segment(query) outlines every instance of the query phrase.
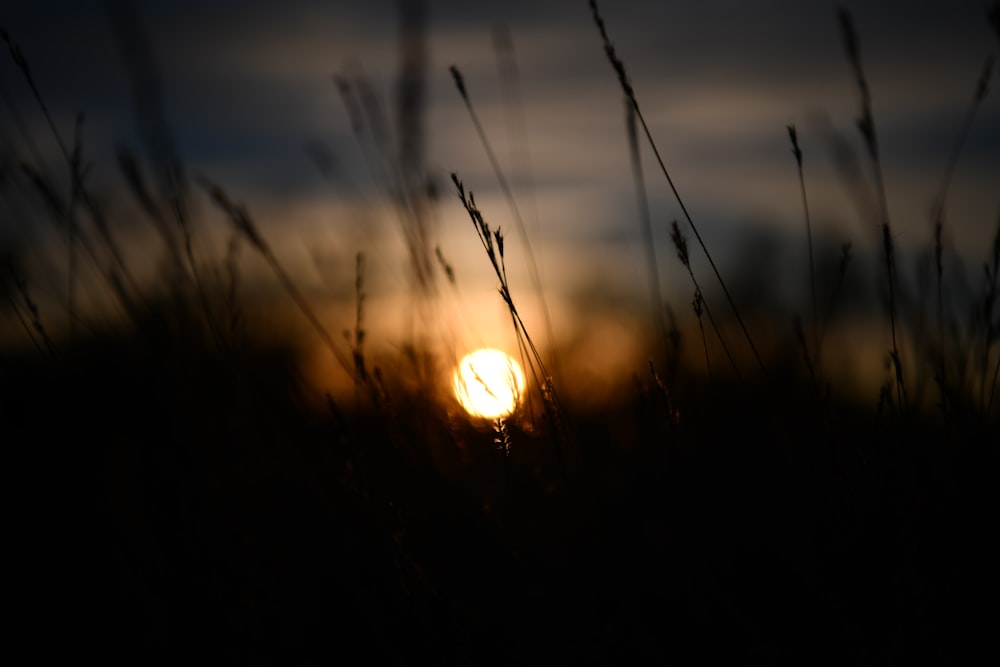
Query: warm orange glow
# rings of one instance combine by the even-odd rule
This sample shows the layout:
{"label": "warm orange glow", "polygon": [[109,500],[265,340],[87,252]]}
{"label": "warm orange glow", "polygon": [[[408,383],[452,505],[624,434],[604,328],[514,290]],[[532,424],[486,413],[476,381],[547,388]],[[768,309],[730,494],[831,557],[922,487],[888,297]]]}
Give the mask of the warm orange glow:
{"label": "warm orange glow", "polygon": [[525,379],[522,369],[514,359],[502,351],[494,349],[479,349],[465,356],[459,363],[453,375],[453,384],[456,397],[466,411],[473,416],[488,418],[497,418],[507,416],[515,410],[525,388]]}

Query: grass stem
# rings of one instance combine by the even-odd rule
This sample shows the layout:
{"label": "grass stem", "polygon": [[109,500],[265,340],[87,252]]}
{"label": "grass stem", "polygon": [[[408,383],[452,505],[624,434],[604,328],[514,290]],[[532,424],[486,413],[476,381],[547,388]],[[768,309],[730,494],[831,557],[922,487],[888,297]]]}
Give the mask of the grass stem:
{"label": "grass stem", "polygon": [[767,370],[762,358],[726,284],[680,195],[668,171],[643,115],[632,86],[629,81],[622,62],[617,56],[597,7],[596,0],[589,0],[590,7],[603,41],[606,54],[610,63],[618,75],[619,81],[626,96],[633,108],[662,173],[689,226],[707,259],[716,277],[759,366],[760,370],[767,376]]}
{"label": "grass stem", "polygon": [[461,96],[508,205],[516,229],[522,241],[533,287],[542,312],[546,333],[546,338],[550,347],[554,349],[554,337],[549,310],[544,296],[539,269],[527,233],[524,222],[510,186],[472,104],[463,78],[457,67],[452,66],[450,70],[456,87]]}

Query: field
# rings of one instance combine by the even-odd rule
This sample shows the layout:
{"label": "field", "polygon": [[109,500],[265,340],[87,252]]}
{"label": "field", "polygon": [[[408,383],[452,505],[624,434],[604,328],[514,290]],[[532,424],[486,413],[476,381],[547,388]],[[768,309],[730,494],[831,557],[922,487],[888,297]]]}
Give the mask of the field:
{"label": "field", "polygon": [[[854,21],[845,10],[835,16],[858,101],[858,152],[873,182],[878,218],[870,238],[822,246],[809,214],[808,148],[788,126],[789,179],[801,192],[803,273],[778,279],[810,287],[792,313],[751,299],[732,266],[717,265],[646,123],[643,93],[616,48],[615,33],[592,2],[593,48],[607,56],[608,95],[626,98],[628,129],[622,142],[632,161],[648,296],[615,308],[583,301],[572,308],[620,314],[635,338],[619,342],[624,366],[597,391],[558,315],[551,318],[515,194],[477,113],[472,84],[457,67],[450,74],[500,189],[487,209],[458,171],[430,188],[421,158],[419,29],[405,38],[397,147],[378,144],[379,118],[360,78],[336,80],[360,140],[384,166],[385,199],[397,216],[406,326],[397,346],[377,346],[384,320],[371,317],[375,258],[360,251],[339,270],[341,299],[322,306],[234,191],[183,167],[156,96],[135,96],[148,144],[118,151],[120,188],[155,240],[137,249],[124,246],[105,191],[90,180],[83,130],[55,122],[15,34],[4,34],[13,67],[34,106],[18,109],[61,150],[48,171],[33,158],[11,123],[2,171],[6,216],[51,227],[54,250],[36,255],[4,247],[0,405],[14,530],[7,533],[18,619],[14,631],[38,660],[91,657],[106,664],[324,664],[336,662],[467,664],[582,664],[737,661],[767,664],[972,663],[996,654],[996,604],[1000,335],[1000,217],[982,256],[954,258],[945,246],[947,193],[970,126],[996,121],[976,115],[997,78],[989,60],[971,100],[947,161],[926,247],[914,258],[897,249],[884,188],[877,127]],[[466,413],[451,386],[459,336],[441,303],[464,286],[431,230],[435,209],[458,210],[490,287],[483,298],[503,313],[509,352],[524,367],[527,383],[512,414],[484,419]],[[659,292],[660,272],[669,261],[689,285],[685,302],[671,304]],[[647,189],[668,192],[683,213],[671,222],[650,218]],[[140,81],[155,78],[149,55],[137,41],[126,49]],[[225,221],[223,234],[199,230],[194,203]],[[670,228],[670,255],[654,253],[652,224]],[[122,35],[138,35],[138,17],[117,15]],[[868,365],[861,378],[844,372],[853,357]],[[761,269],[748,257],[746,275]]]}

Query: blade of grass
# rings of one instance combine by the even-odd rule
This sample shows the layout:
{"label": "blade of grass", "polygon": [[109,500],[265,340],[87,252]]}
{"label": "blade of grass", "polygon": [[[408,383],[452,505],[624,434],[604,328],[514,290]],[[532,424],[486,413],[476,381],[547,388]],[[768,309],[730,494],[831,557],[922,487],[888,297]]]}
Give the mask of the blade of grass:
{"label": "blade of grass", "polygon": [[565,462],[561,442],[566,436],[566,425],[563,417],[565,413],[549,372],[522,319],[510,291],[504,259],[504,237],[499,229],[490,229],[476,203],[472,191],[466,192],[463,184],[456,174],[452,173],[452,180],[462,204],[468,214],[500,284],[498,291],[510,314],[523,365],[527,368],[541,397],[545,416],[550,425],[560,466],[565,472]]}
{"label": "blade of grass", "polygon": [[[742,379],[739,369],[724,337],[704,298],[699,284],[691,266],[687,240],[681,231],[675,219],[671,226],[671,239],[675,246],[678,257],[686,269],[695,288],[694,310],[699,320],[699,324],[701,328],[701,309],[708,316],[710,323],[737,377]],[[704,330],[702,334],[704,339]]]}
{"label": "blade of grass", "polygon": [[897,285],[895,252],[877,134],[873,117],[870,91],[861,61],[859,41],[852,17],[848,10],[842,7],[837,12],[843,42],[861,98],[861,110],[856,123],[863,140],[873,169],[881,226],[881,234],[888,289],[891,342],[890,357],[894,367],[897,402],[901,410],[907,410],[907,400],[904,373],[897,337]]}
{"label": "blade of grass", "polygon": [[643,241],[644,259],[645,259],[653,329],[661,338],[665,348],[669,354],[667,327],[663,315],[659,273],[657,262],[648,201],[645,185],[638,139],[635,110],[630,102],[625,99],[626,126],[633,180],[635,187],[640,230]]}
{"label": "blade of grass", "polygon": [[815,273],[815,268],[810,216],[804,178],[803,163],[803,154],[799,145],[797,131],[794,125],[786,126],[796,161],[799,183],[807,235],[807,244],[810,279],[810,290],[814,343],[815,347],[812,353],[815,359],[815,363],[819,365],[819,320]]}
{"label": "blade of grass", "polygon": [[681,197],[667,169],[656,144],[652,136],[622,62],[617,56],[597,7],[596,0],[589,0],[591,11],[603,41],[606,56],[617,74],[619,82],[627,98],[631,103],[658,164],[685,219],[696,238],[716,277],[759,366],[760,370],[767,376],[767,370],[762,358],[726,284]]}
{"label": "blade of grass", "polygon": [[933,203],[932,220],[935,255],[935,267],[939,348],[938,353],[938,369],[941,404],[947,418],[950,400],[948,392],[949,385],[947,376],[944,293],[944,274],[943,241],[944,213],[951,182],[960,156],[963,150],[976,115],[988,91],[988,86],[992,73],[995,57],[991,54],[986,60],[977,83],[972,102],[960,126],[947,162],[937,194]]}
{"label": "blade of grass", "polygon": [[554,348],[554,339],[549,311],[542,287],[540,273],[523,220],[512,191],[470,99],[461,73],[454,65],[450,69],[455,85],[464,103],[508,205],[516,229],[521,239],[528,265],[531,282],[542,312],[546,333],[546,339],[550,348]]}
{"label": "blade of grass", "polygon": [[[81,166],[81,156],[72,154],[59,130],[31,71],[30,66],[21,49],[5,29],[0,28],[0,37],[7,43],[11,58],[28,86],[57,144],[60,154],[70,171],[74,193],[84,205],[91,217],[93,223],[111,255],[115,265],[110,271],[109,275],[118,288],[123,305],[130,314],[134,314],[134,296],[138,294],[138,289],[124,260],[124,256],[113,236],[103,212],[91,196],[84,184],[85,169]],[[73,222],[69,226],[75,236],[78,232]],[[127,283],[129,291],[125,289]]]}
{"label": "blade of grass", "polygon": [[215,204],[225,213],[230,222],[246,239],[265,260],[275,274],[285,290],[341,366],[351,377],[355,378],[354,364],[339,348],[335,340],[320,320],[292,279],[274,254],[269,244],[260,234],[256,226],[243,206],[232,201],[222,188],[203,177],[199,177],[198,181],[206,190]]}

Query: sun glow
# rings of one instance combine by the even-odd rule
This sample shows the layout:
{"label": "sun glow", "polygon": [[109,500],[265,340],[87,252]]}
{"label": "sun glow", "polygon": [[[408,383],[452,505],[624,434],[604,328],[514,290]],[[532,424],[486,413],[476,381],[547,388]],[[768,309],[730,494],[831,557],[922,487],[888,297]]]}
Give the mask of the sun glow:
{"label": "sun glow", "polygon": [[525,378],[521,368],[517,361],[502,351],[494,349],[479,349],[463,357],[453,375],[453,384],[456,397],[465,410],[472,416],[487,418],[497,418],[506,416],[514,411],[525,389]]}

